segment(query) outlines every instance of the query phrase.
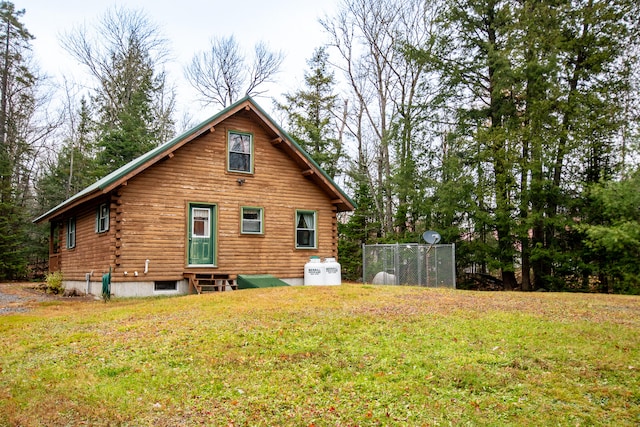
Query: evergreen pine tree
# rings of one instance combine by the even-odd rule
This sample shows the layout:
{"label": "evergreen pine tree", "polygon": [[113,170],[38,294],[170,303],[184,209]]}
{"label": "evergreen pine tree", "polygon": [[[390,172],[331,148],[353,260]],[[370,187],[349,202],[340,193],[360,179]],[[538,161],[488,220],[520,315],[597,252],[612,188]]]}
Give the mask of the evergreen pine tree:
{"label": "evergreen pine tree", "polygon": [[312,158],[333,178],[340,172],[339,161],[342,154],[342,143],[336,136],[336,129],[332,120],[334,116],[337,96],[333,93],[334,87],[334,75],[327,70],[328,55],[324,48],[317,48],[308,62],[310,70],[305,73],[305,82],[306,88],[299,90],[292,94],[285,95],[286,103],[277,106],[288,115],[289,132],[293,137]]}
{"label": "evergreen pine tree", "polygon": [[34,38],[19,19],[25,14],[24,10],[17,10],[11,2],[1,1],[0,6],[0,279],[21,277],[26,271],[27,258],[21,243],[25,240],[25,230],[24,205],[29,189],[28,181],[25,177],[24,158],[29,152],[30,148],[24,139],[24,127],[35,103],[32,90],[36,79],[27,66],[25,55],[30,48],[30,41]]}
{"label": "evergreen pine tree", "polygon": [[52,162],[43,164],[43,172],[36,186],[38,203],[42,211],[47,211],[70,197],[97,180],[100,176],[94,156],[95,148],[94,135],[89,108],[85,99],[83,97],[78,115],[79,122],[77,128],[71,131],[71,136]]}
{"label": "evergreen pine tree", "polygon": [[97,27],[99,38],[91,39],[84,28],[66,35],[63,41],[67,50],[88,69],[97,82],[92,102],[95,106],[98,155],[97,160],[103,175],[116,169],[161,143],[173,132],[172,111],[174,107],[173,95],[167,86],[164,73],[156,71],[167,52],[164,40],[159,31],[141,12],[117,8],[108,11],[102,18]]}

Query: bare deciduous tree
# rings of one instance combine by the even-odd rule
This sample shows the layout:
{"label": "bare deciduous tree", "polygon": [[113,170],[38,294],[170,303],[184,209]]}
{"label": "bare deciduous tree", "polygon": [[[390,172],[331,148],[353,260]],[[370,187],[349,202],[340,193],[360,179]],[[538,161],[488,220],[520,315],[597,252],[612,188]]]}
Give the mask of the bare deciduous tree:
{"label": "bare deciduous tree", "polygon": [[244,93],[254,96],[264,93],[257,88],[271,81],[280,68],[284,57],[281,52],[271,52],[265,43],[260,42],[255,45],[252,65],[248,66],[248,60],[240,48],[234,36],[225,38],[217,38],[212,40],[210,49],[195,54],[191,62],[185,69],[185,75],[190,84],[200,93],[202,101],[206,104],[213,103],[225,107],[236,101]]}
{"label": "bare deciduous tree", "polygon": [[99,20],[96,26],[90,28],[85,25],[75,28],[63,35],[61,40],[64,48],[77,60],[88,69],[91,75],[105,88],[115,84],[121,85],[124,92],[124,97],[116,91],[105,91],[115,112],[124,100],[117,98],[129,98],[132,92],[138,89],[136,84],[140,82],[140,74],[144,72],[139,66],[139,60],[154,67],[161,67],[168,59],[167,39],[162,36],[159,27],[150,21],[143,12],[121,8],[114,8],[106,11]]}
{"label": "bare deciduous tree", "polygon": [[[394,209],[400,205],[410,205],[412,196],[406,192],[416,171],[411,166],[415,164],[415,153],[419,148],[415,136],[419,118],[430,115],[424,113],[434,95],[428,77],[427,68],[423,62],[412,59],[409,50],[414,49],[431,50],[431,40],[435,31],[436,1],[426,2],[419,0],[343,0],[335,16],[324,18],[321,22],[330,39],[329,44],[337,55],[336,65],[343,73],[348,86],[352,106],[360,106],[363,120],[360,124],[365,131],[359,135],[370,135],[365,141],[359,142],[359,147],[367,151],[367,155],[360,153],[359,158],[369,158],[368,173],[374,181],[371,185],[375,192],[374,197],[379,216],[380,234],[387,234],[394,230]],[[404,228],[404,220],[399,220],[400,228]],[[350,117],[361,117],[354,112]],[[405,177],[395,173],[398,169]]]}

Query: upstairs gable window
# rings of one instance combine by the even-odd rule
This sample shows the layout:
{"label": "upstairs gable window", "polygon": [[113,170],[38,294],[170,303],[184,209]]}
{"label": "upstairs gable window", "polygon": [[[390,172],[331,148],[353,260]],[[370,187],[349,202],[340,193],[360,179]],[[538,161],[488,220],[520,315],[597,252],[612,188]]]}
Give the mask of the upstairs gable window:
{"label": "upstairs gable window", "polygon": [[228,170],[232,172],[253,173],[253,139],[251,134],[238,132],[228,132]]}

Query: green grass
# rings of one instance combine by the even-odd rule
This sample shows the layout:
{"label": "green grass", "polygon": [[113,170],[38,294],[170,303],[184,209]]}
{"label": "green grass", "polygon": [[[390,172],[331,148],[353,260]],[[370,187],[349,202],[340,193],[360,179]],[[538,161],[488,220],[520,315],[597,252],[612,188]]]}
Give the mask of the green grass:
{"label": "green grass", "polygon": [[298,287],[255,289],[206,295],[156,299],[138,299],[42,305],[27,313],[0,317],[0,425],[110,425],[161,426],[194,425],[273,426],[594,425],[636,426],[640,424],[640,298],[628,296],[537,293],[484,293],[405,287],[346,285],[335,287]]}

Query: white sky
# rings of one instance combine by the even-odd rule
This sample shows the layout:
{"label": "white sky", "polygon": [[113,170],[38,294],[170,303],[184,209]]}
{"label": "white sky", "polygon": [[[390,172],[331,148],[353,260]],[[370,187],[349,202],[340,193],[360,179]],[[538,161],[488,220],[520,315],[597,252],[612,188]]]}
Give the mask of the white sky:
{"label": "white sky", "polygon": [[[22,21],[36,38],[32,43],[34,56],[42,71],[55,79],[61,79],[62,74],[76,74],[81,68],[69,54],[60,47],[59,36],[76,26],[94,24],[107,9],[113,6],[123,6],[128,9],[143,10],[151,21],[159,26],[164,35],[170,42],[175,63],[168,66],[168,71],[178,90],[178,109],[193,112],[193,105],[202,110],[201,104],[195,102],[195,92],[184,82],[183,67],[189,63],[194,54],[208,48],[212,38],[234,35],[243,49],[250,55],[256,42],[263,41],[274,51],[283,50],[285,59],[276,85],[270,86],[265,98],[257,98],[258,103],[268,111],[272,110],[270,99],[302,87],[304,71],[308,68],[306,62],[315,48],[322,45],[326,37],[317,19],[334,13],[338,0],[134,0],[121,1],[81,0],[12,0],[17,10],[26,9]],[[216,113],[219,107],[210,105],[198,114],[192,114],[196,120],[202,120]]]}

